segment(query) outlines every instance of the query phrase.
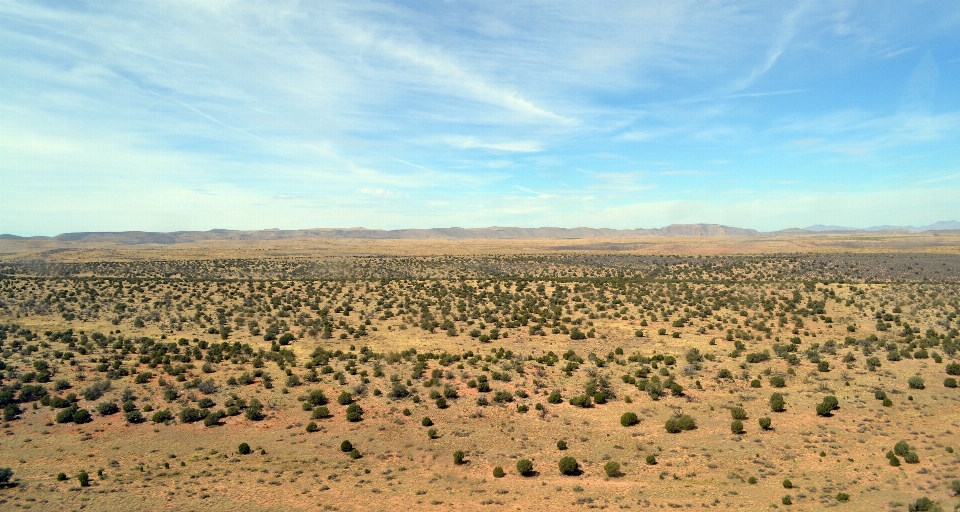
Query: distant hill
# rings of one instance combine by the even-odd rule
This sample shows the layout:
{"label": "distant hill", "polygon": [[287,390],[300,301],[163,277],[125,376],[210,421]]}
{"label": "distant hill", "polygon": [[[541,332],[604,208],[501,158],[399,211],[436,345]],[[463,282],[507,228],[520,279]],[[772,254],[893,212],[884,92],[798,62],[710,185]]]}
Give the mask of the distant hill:
{"label": "distant hill", "polygon": [[65,242],[103,242],[135,245],[146,244],[171,244],[221,240],[223,241],[301,239],[319,238],[338,239],[563,239],[666,237],[752,237],[767,236],[888,231],[900,232],[936,230],[960,230],[960,221],[941,221],[921,228],[898,226],[879,226],[863,229],[818,224],[801,229],[793,228],[772,232],[765,232],[716,224],[674,224],[661,228],[646,229],[570,228],[550,227],[528,228],[513,227],[408,229],[388,230],[357,228],[325,228],[294,230],[269,229],[265,230],[234,230],[216,229],[204,231],[150,232],[137,231],[115,232],[86,232],[66,233],[50,237],[23,237],[6,234],[0,235],[0,240],[51,240]]}
{"label": "distant hill", "polygon": [[868,228],[856,228],[840,226],[816,224],[802,229],[810,232],[832,232],[855,231],[877,232],[882,231],[930,231],[953,230],[960,230],[960,222],[952,221],[940,221],[929,225],[917,227],[906,225],[908,226],[885,225],[866,227]]}

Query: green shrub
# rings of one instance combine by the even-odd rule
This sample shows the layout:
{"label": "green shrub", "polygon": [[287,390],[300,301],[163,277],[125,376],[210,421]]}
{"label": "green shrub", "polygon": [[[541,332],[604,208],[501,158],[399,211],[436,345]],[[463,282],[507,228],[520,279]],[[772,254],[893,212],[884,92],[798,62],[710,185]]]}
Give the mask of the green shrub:
{"label": "green shrub", "polygon": [[193,423],[201,420],[205,418],[207,414],[205,411],[191,407],[187,407],[182,409],[179,415],[180,421],[183,423]]}
{"label": "green shrub", "polygon": [[898,457],[891,451],[889,451],[886,456],[888,458],[889,462],[890,465],[895,467],[900,466],[900,461]]}
{"label": "green shrub", "polygon": [[262,403],[258,400],[254,398],[250,402],[245,412],[245,416],[248,420],[255,421],[261,421],[264,417],[263,412],[263,408]]}
{"label": "green shrub", "polygon": [[656,465],[657,463],[656,455],[654,454],[648,454],[645,459],[647,465]]}
{"label": "green shrub", "polygon": [[896,455],[901,456],[905,456],[910,450],[909,444],[905,440],[901,440],[894,445],[893,451]]}
{"label": "green shrub", "polygon": [[[8,485],[14,474],[14,471],[9,467],[2,467],[0,470],[0,485]],[[64,474],[64,480],[66,477]]]}
{"label": "green shrub", "polygon": [[222,410],[211,412],[207,413],[203,420],[204,425],[207,427],[217,426],[220,425],[220,421],[225,415],[226,417],[226,412]]}
{"label": "green shrub", "polygon": [[792,504],[792,500],[790,495],[786,495],[781,498],[781,503],[784,505],[790,505]]}
{"label": "green shrub", "polygon": [[57,481],[65,481],[68,479],[67,475],[63,472],[59,472],[56,478]]}
{"label": "green shrub", "polygon": [[886,393],[882,390],[876,390],[874,394],[875,398],[875,399],[880,400],[887,398],[887,397]]}
{"label": "green shrub", "polygon": [[346,412],[346,419],[351,422],[357,422],[362,420],[362,416],[363,412],[362,408],[356,403],[352,403],[347,407]]}
{"label": "green shrub", "polygon": [[694,419],[688,415],[684,414],[679,417],[669,418],[665,424],[666,431],[670,433],[677,433],[686,430],[691,430],[696,428],[696,423]]}
{"label": "green shrub", "polygon": [[506,475],[502,467],[498,466],[496,466],[493,471],[493,476],[496,478],[502,478]]}
{"label": "green shrub", "polygon": [[102,402],[97,405],[97,412],[102,416],[106,416],[118,413],[120,409],[115,402]]}
{"label": "green shrub", "polygon": [[816,407],[816,411],[818,415],[823,416],[829,416],[833,410],[839,409],[838,400],[833,396],[826,396]]}
{"label": "green shrub", "polygon": [[428,432],[428,438],[431,439],[437,439],[439,436],[437,428],[429,428],[427,434]]}
{"label": "green shrub", "polygon": [[460,465],[464,463],[465,461],[465,454],[462,450],[458,450],[453,453],[453,458],[454,462],[456,465]]}
{"label": "green shrub", "polygon": [[960,376],[960,362],[953,362],[946,365],[945,370],[948,375]]}
{"label": "green shrub", "polygon": [[561,395],[558,390],[553,390],[547,399],[548,403],[553,404],[560,404],[563,400]]}
{"label": "green shrub", "polygon": [[332,416],[330,412],[328,406],[322,405],[314,408],[311,415],[311,419],[324,419],[329,418]]}
{"label": "green shrub", "polygon": [[519,474],[526,476],[530,474],[533,470],[533,464],[530,460],[526,459],[521,459],[516,463],[516,468]]}
{"label": "green shrub", "polygon": [[920,462],[919,459],[918,454],[912,451],[907,453],[904,457],[904,461],[910,464],[915,464]]}
{"label": "green shrub", "polygon": [[793,485],[790,479],[784,479],[782,482],[782,486],[787,489],[789,489],[793,488]]}
{"label": "green shrub", "polygon": [[576,459],[572,457],[564,457],[559,460],[558,465],[560,473],[564,475],[575,475],[579,470],[579,465]]}
{"label": "green shrub", "polygon": [[911,389],[924,389],[925,385],[923,379],[919,376],[913,376],[908,379],[908,384]]}
{"label": "green shrub", "polygon": [[732,419],[737,420],[742,420],[747,419],[747,413],[743,408],[738,406],[731,409],[730,411]]}
{"label": "green shrub", "polygon": [[841,492],[836,495],[837,502],[838,501],[843,502],[847,502],[849,499],[849,495],[846,493]]}
{"label": "green shrub", "polygon": [[785,409],[785,402],[783,397],[781,393],[776,392],[771,395],[770,402],[770,407],[773,412],[783,412]]}
{"label": "green shrub", "polygon": [[892,400],[888,398],[884,398],[882,402],[882,406],[887,407],[891,407],[893,404]]}
{"label": "green shrub", "polygon": [[239,444],[238,449],[238,453],[242,455],[246,455],[251,453],[251,449],[249,445],[245,442],[243,442]]}
{"label": "green shrub", "polygon": [[349,453],[349,457],[354,460],[361,458],[362,456],[358,449],[354,448]]}
{"label": "green shrub", "polygon": [[820,402],[822,403],[817,404],[816,409],[817,414],[821,416],[828,416],[833,411],[832,407],[828,404],[824,402]]}
{"label": "green shrub", "polygon": [[71,406],[61,410],[55,416],[55,421],[58,423],[66,423],[73,422],[73,418],[78,409],[76,405],[72,404]]}
{"label": "green shrub", "polygon": [[758,421],[759,425],[762,430],[769,430],[771,426],[772,423],[771,418],[767,417],[761,417]]}
{"label": "green shrub", "polygon": [[433,425],[433,424],[432,420],[428,417],[424,417],[421,422],[422,426],[427,427],[429,427]]}
{"label": "green shrub", "polygon": [[639,423],[639,419],[637,415],[633,412],[627,412],[621,415],[620,421],[621,425],[625,427],[629,427],[635,425]]}
{"label": "green shrub", "polygon": [[89,476],[86,471],[82,470],[78,473],[77,478],[81,487],[90,487],[89,480]]}
{"label": "green shrub", "polygon": [[908,505],[908,512],[925,512],[942,511],[943,509],[933,501],[926,497],[922,497],[917,499],[914,503]]}
{"label": "green shrub", "polygon": [[348,405],[353,403],[353,399],[352,394],[344,390],[337,398],[337,402],[341,405]]}
{"label": "green shrub", "polygon": [[952,377],[947,377],[949,378],[945,378],[943,383],[944,387],[949,388],[957,388],[958,386],[957,381],[956,379]]}
{"label": "green shrub", "polygon": [[135,410],[125,413],[125,419],[126,421],[132,424],[137,424],[142,423],[145,419],[140,411]]}
{"label": "green shrub", "polygon": [[575,396],[569,399],[569,403],[574,406],[583,408],[587,408],[592,407],[591,398],[588,394],[581,395]]}
{"label": "green shrub", "polygon": [[558,450],[565,450],[567,449],[567,445],[566,441],[562,440],[558,440],[556,444]]}
{"label": "green shrub", "polygon": [[785,387],[785,379],[781,376],[774,376],[769,379],[770,386],[776,388],[781,388]]}
{"label": "green shrub", "polygon": [[738,420],[733,420],[730,427],[732,433],[735,434],[741,434],[743,431],[743,425],[742,421]]}
{"label": "green shrub", "polygon": [[306,428],[306,432],[316,432],[320,429],[319,428],[316,422],[312,421],[307,424]]}
{"label": "green shrub", "polygon": [[758,481],[756,477],[752,476],[748,478],[748,483],[751,485],[755,485]]}
{"label": "green shrub", "polygon": [[90,422],[93,420],[91,413],[85,409],[78,409],[74,414],[72,419],[74,423],[78,424],[82,424]]}
{"label": "green shrub", "polygon": [[350,452],[354,448],[352,444],[349,440],[343,440],[341,443],[340,447],[341,451],[345,453]]}
{"label": "green shrub", "polygon": [[607,476],[612,478],[617,477],[623,475],[620,471],[621,465],[614,461],[608,461],[604,466],[604,471]]}

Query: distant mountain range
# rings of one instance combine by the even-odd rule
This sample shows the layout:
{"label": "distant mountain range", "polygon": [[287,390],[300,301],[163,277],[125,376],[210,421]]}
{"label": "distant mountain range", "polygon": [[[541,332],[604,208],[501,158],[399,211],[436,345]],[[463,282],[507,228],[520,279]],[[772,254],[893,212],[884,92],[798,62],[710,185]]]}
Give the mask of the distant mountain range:
{"label": "distant mountain range", "polygon": [[408,229],[388,230],[357,228],[326,228],[295,230],[268,229],[264,230],[235,230],[215,229],[208,231],[149,232],[136,231],[116,232],[87,232],[67,233],[49,237],[42,236],[24,237],[6,234],[0,235],[0,240],[47,240],[67,242],[103,242],[127,244],[170,244],[217,240],[223,241],[301,239],[524,239],[560,239],[666,237],[748,237],[813,234],[871,232],[911,232],[960,230],[960,221],[942,221],[918,228],[910,226],[878,226],[862,229],[817,224],[803,229],[794,228],[770,232],[765,232],[716,224],[672,224],[663,228],[645,229],[571,228],[548,227],[532,228],[509,227]]}
{"label": "distant mountain range", "polygon": [[960,230],[960,222],[954,221],[940,221],[929,225],[917,227],[911,226],[894,226],[890,225],[874,226],[866,228],[855,228],[839,226],[818,224],[802,228],[807,231],[817,232],[838,231],[865,231],[869,232],[884,231],[930,231],[953,230]]}

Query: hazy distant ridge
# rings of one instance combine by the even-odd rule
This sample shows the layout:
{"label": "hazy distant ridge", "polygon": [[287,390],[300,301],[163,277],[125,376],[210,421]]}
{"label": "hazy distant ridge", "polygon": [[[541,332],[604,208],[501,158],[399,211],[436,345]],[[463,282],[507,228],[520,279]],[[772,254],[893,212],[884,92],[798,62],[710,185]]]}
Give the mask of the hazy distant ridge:
{"label": "hazy distant ridge", "polygon": [[803,230],[813,232],[850,231],[866,231],[870,232],[883,231],[928,231],[951,230],[960,230],[960,222],[952,221],[941,221],[924,226],[917,227],[911,226],[895,226],[891,225],[873,226],[866,228],[856,228],[840,226],[817,224],[803,228]]}
{"label": "hazy distant ridge", "polygon": [[662,228],[646,229],[572,228],[547,227],[531,228],[510,227],[409,229],[387,230],[356,228],[325,228],[294,230],[269,229],[265,230],[232,230],[216,229],[208,231],[147,232],[136,231],[118,232],[88,232],[66,233],[50,237],[23,237],[12,235],[0,235],[0,239],[76,241],[133,244],[170,244],[217,240],[271,240],[307,238],[354,239],[537,239],[633,238],[654,236],[713,237],[748,237],[839,232],[850,232],[960,230],[960,221],[941,221],[936,223],[918,228],[907,226],[880,226],[863,229],[850,228],[838,226],[816,225],[801,229],[795,228],[772,232],[765,232],[716,224],[673,224]]}

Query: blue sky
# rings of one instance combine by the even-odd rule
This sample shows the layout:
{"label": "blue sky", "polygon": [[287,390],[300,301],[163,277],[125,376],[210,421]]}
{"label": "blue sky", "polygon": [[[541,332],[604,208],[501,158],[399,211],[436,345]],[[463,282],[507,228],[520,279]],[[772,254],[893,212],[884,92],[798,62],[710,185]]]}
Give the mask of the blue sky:
{"label": "blue sky", "polygon": [[960,218],[960,6],[957,2],[487,2],[250,1],[74,2],[0,0],[0,233],[47,235],[73,231],[250,229],[364,226],[368,228],[522,226],[658,227],[673,223],[707,222],[770,230],[821,223],[854,226],[923,224]]}

